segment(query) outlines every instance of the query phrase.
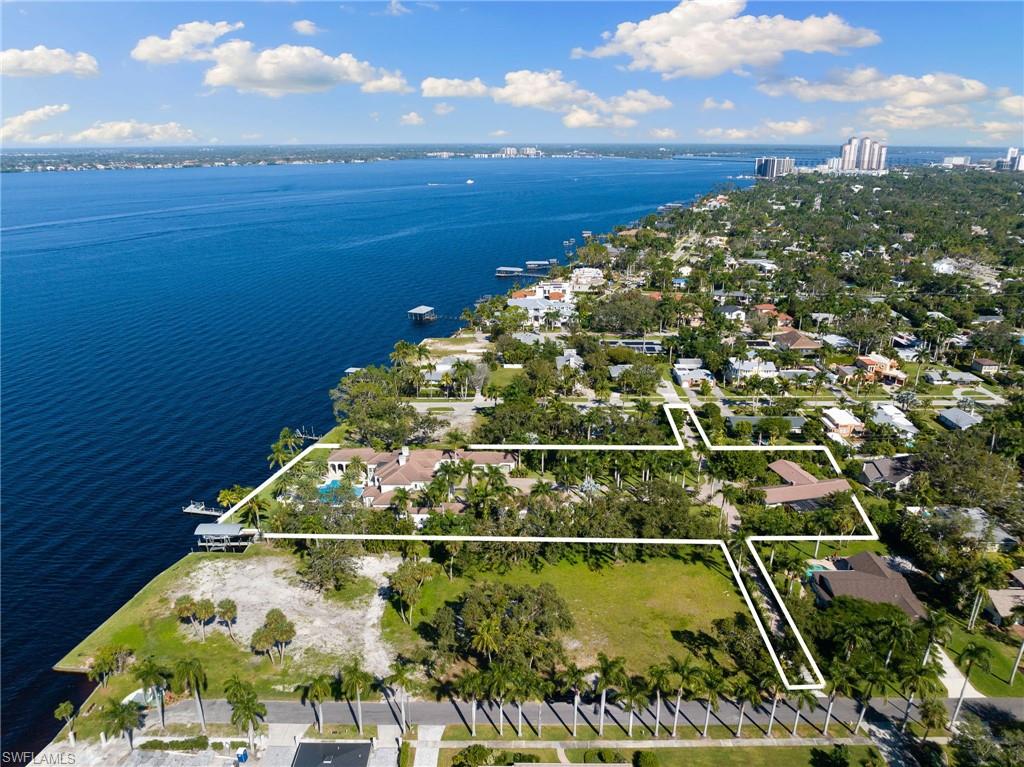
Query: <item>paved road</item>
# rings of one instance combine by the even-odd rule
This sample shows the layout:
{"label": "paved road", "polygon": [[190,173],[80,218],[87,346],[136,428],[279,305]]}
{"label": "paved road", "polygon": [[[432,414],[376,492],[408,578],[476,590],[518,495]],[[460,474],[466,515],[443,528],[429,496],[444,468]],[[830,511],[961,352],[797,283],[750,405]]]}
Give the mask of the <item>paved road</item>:
{"label": "paved road", "polygon": [[[410,723],[427,725],[470,724],[469,703],[437,702],[411,702],[407,708]],[[1024,698],[984,698],[964,701],[963,710],[991,721],[1010,719],[1024,721]],[[268,722],[313,724],[313,712],[309,706],[293,701],[266,701]],[[849,736],[859,713],[859,706],[853,700],[839,699],[834,706],[833,719],[844,724],[831,724],[829,734],[838,737]],[[545,703],[542,717],[546,735],[557,737],[558,730],[572,724],[572,707],[570,703]],[[867,717],[869,722],[902,721],[906,701],[898,696],[892,700],[874,699]],[[681,705],[679,724],[681,734],[687,729],[701,731],[706,710],[700,701],[692,701]],[[363,703],[364,723],[392,725],[396,723],[398,711],[387,703]],[[355,723],[355,710],[345,702],[324,703],[325,722]],[[605,737],[616,737],[624,732],[628,717],[618,707],[609,705],[606,715]],[[207,721],[222,723],[230,721],[230,708],[225,700],[213,699],[204,702]],[[167,708],[167,722],[195,722],[194,705],[185,699]],[[731,702],[723,700],[718,711],[712,713],[712,723],[735,728],[738,710]],[[769,707],[763,706],[753,710],[747,707],[745,726],[763,730],[769,720]],[[801,721],[809,721],[820,728],[825,719],[827,700],[820,697],[814,711],[801,711]],[[791,728],[796,712],[787,701],[778,704],[776,727]],[[635,734],[652,733],[654,714],[652,706],[636,716]],[[497,722],[497,706],[482,705],[478,713],[478,732]],[[580,727],[597,726],[596,708],[589,704],[580,708]],[[671,701],[667,701],[661,712],[662,734],[667,734],[673,719]],[[537,715],[537,703],[524,705],[525,727],[533,728]],[[504,710],[506,727],[514,727],[517,709],[507,703]],[[948,711],[952,712],[956,698],[946,698],[945,703]]]}

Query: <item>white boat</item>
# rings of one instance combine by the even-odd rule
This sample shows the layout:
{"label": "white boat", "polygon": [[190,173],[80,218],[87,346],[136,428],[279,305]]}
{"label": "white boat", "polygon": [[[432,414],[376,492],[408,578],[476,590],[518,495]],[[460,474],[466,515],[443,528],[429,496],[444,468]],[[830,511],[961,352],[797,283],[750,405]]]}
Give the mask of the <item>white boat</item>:
{"label": "white boat", "polygon": [[472,179],[467,179],[465,183],[468,185],[476,184],[474,183],[476,182]]}

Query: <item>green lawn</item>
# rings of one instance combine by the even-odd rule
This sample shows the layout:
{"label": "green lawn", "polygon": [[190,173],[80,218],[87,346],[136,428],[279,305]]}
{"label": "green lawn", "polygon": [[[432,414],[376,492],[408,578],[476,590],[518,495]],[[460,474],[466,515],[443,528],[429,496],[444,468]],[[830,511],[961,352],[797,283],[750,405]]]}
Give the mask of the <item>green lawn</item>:
{"label": "green lawn", "polygon": [[495,386],[503,389],[525,373],[522,369],[498,367],[497,369],[490,371],[487,381]]}
{"label": "green lawn", "polygon": [[331,429],[322,437],[321,442],[330,443],[344,443],[347,439],[348,431],[348,427],[347,423],[340,423]]}
{"label": "green lawn", "polygon": [[975,634],[968,633],[963,622],[955,620],[953,632],[950,640],[947,644],[947,651],[951,658],[960,666],[958,654],[971,640],[989,647],[993,655],[990,671],[978,668],[972,670],[970,682],[976,689],[987,696],[1002,697],[1024,697],[1024,673],[1019,673],[1011,689],[1008,682],[1019,645],[1007,643],[983,634],[980,630],[984,620],[979,618],[979,629]]}
{"label": "green lawn", "polygon": [[[547,740],[571,740],[571,718],[564,725],[548,713],[540,737],[533,728],[536,718],[536,703],[524,704],[524,719],[522,736],[516,735],[517,710],[513,704],[505,703],[504,734],[499,733],[496,724],[497,708],[489,712],[494,724],[482,712],[478,713],[476,740],[522,740],[526,741]],[[577,741],[612,740],[628,740],[628,715],[615,706],[609,706],[603,737],[597,731],[597,718],[590,704],[581,704],[581,712],[585,712],[590,725],[581,716],[576,737]],[[680,719],[677,731],[677,738],[689,740],[702,738],[703,719],[699,718],[693,726]],[[474,740],[470,728],[460,724],[446,726],[442,740]],[[708,737],[714,739],[730,739],[735,737],[735,724],[731,721],[728,725],[714,724],[709,727]],[[772,738],[781,739],[791,737],[792,723],[785,718],[777,719]],[[797,737],[822,737],[820,728],[802,721],[797,732]],[[742,731],[744,738],[761,738],[764,734],[761,728],[746,720]],[[649,729],[635,721],[632,739],[647,740],[653,737]],[[658,737],[664,738],[670,735],[668,729],[662,729]],[[663,723],[669,723],[670,716],[663,712]]]}
{"label": "green lawn", "polygon": [[[816,749],[808,747],[720,747],[710,748],[654,749],[660,767],[774,767],[799,767],[812,764],[812,754]],[[867,756],[871,747],[867,746],[849,746],[849,753],[852,764],[857,764],[860,759]],[[571,762],[578,763],[584,762],[586,751],[573,749],[565,751]],[[633,750],[620,751],[628,762],[632,760]],[[816,750],[828,752],[831,748],[821,748]]]}
{"label": "green lawn", "polygon": [[[625,657],[631,670],[639,672],[673,654],[685,652],[683,645],[673,637],[674,630],[708,631],[713,620],[747,611],[719,552],[704,546],[708,564],[686,562],[666,557],[639,563],[622,564],[594,570],[583,564],[560,563],[546,566],[538,572],[519,567],[505,574],[487,573],[478,578],[534,585],[550,582],[570,606],[576,625],[566,638],[566,645],[580,663],[591,663],[600,651]],[[473,582],[465,577],[449,581],[443,574],[424,585],[421,599],[413,609],[412,626],[428,620],[441,605],[458,597]],[[411,652],[424,643],[389,604],[383,618],[384,636],[402,651]]]}

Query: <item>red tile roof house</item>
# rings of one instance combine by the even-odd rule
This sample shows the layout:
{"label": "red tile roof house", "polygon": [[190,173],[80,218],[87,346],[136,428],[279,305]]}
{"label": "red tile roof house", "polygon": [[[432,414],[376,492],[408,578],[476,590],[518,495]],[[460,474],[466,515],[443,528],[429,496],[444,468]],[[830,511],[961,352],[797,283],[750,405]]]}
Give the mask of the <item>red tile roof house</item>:
{"label": "red tile roof house", "polygon": [[902,386],[907,378],[907,374],[899,370],[897,361],[876,353],[858,356],[855,361],[855,366],[865,371],[865,378],[869,381],[875,381],[897,387]]}
{"label": "red tile roof house", "polygon": [[771,303],[757,304],[752,307],[753,311],[760,315],[770,319],[774,319],[779,327],[787,327],[791,326],[793,318],[785,312],[779,311],[775,305]]}
{"label": "red tile roof house", "polygon": [[328,481],[341,478],[353,459],[360,458],[367,466],[366,476],[362,485],[364,489],[361,497],[365,505],[374,508],[387,508],[390,504],[395,490],[402,488],[411,491],[422,490],[431,480],[442,463],[469,459],[477,467],[492,465],[497,466],[507,475],[515,466],[515,458],[512,454],[495,451],[447,451],[432,449],[410,451],[406,446],[397,451],[379,452],[371,448],[346,448],[333,451],[328,458]]}
{"label": "red tile roof house", "polygon": [[839,569],[819,571],[814,575],[812,586],[819,600],[826,604],[835,598],[843,596],[861,599],[875,603],[885,603],[895,606],[914,620],[927,616],[927,609],[916,596],[903,576],[892,569],[875,552],[862,552],[838,561]]}
{"label": "red tile roof house", "polygon": [[799,465],[791,461],[781,459],[769,464],[768,468],[781,477],[785,484],[761,488],[765,493],[765,503],[770,506],[821,500],[829,495],[849,491],[851,488],[847,480],[840,478],[821,480],[809,473]]}

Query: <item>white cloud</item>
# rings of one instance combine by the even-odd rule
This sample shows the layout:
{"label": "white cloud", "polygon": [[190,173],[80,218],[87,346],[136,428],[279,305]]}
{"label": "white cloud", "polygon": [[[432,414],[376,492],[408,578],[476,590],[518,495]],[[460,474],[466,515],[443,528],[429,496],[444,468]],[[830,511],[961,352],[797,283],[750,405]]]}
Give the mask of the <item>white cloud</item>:
{"label": "white cloud", "polygon": [[735,109],[735,103],[728,99],[725,99],[721,101],[717,101],[712,97],[706,97],[701,105],[701,109],[705,111],[712,110],[717,110],[730,111]]}
{"label": "white cloud", "polygon": [[571,128],[604,128],[608,127],[619,128],[626,128],[633,127],[638,123],[635,119],[621,115],[603,115],[597,112],[574,106],[563,116],[562,121],[565,126]]}
{"label": "white cloud", "polygon": [[77,77],[95,76],[99,74],[98,61],[91,55],[84,52],[72,53],[60,48],[51,49],[39,44],[31,49],[21,50],[12,48],[0,52],[0,71],[4,76],[17,77],[43,76],[65,74],[71,74]]}
{"label": "white cloud", "polygon": [[18,143],[45,144],[67,140],[76,143],[115,145],[130,143],[145,143],[176,144],[198,140],[193,131],[173,122],[158,124],[140,122],[136,120],[97,122],[88,128],[65,137],[64,133],[38,134],[34,132],[39,124],[70,110],[69,104],[59,104],[40,107],[6,119],[0,129],[0,141]]}
{"label": "white cloud", "polygon": [[149,143],[168,144],[189,143],[198,139],[192,130],[184,127],[176,122],[157,124],[145,123],[134,120],[120,121],[98,122],[89,128],[69,136],[70,140],[77,143],[105,144],[114,145],[129,143]]}
{"label": "white cloud", "polygon": [[652,111],[670,108],[673,103],[666,97],[654,94],[644,89],[628,90],[625,94],[611,98],[608,103],[611,111],[618,114],[645,114]]}
{"label": "white cloud", "polygon": [[231,23],[223,21],[213,23],[205,21],[195,21],[179,25],[173,29],[167,38],[151,35],[139,40],[131,54],[132,58],[149,63],[166,64],[186,60],[200,60],[212,58],[211,45],[226,34],[244,27],[242,22]]}
{"label": "white cloud", "polygon": [[444,116],[454,111],[456,108],[445,102],[440,102],[434,105],[433,110],[434,114],[441,116]]}
{"label": "white cloud", "polygon": [[630,90],[621,95],[605,99],[571,81],[564,80],[561,70],[536,71],[532,70],[517,70],[505,73],[505,85],[489,87],[478,77],[471,80],[429,77],[421,82],[422,96],[429,98],[476,98],[489,96],[494,102],[520,108],[531,108],[563,114],[563,124],[569,127],[604,127],[625,128],[635,126],[637,121],[626,115],[643,114],[671,107],[672,101],[645,89]]}
{"label": "white cloud", "polygon": [[0,142],[7,143],[50,143],[59,139],[61,134],[35,135],[34,131],[37,125],[69,110],[70,106],[66,104],[58,105],[48,105],[27,111],[4,120],[0,129]]}
{"label": "white cloud", "polygon": [[892,104],[886,104],[881,106],[865,109],[862,115],[871,126],[892,130],[911,130],[941,127],[951,127],[970,128],[973,124],[969,111],[965,106],[955,104],[938,107],[928,106],[900,106]]}
{"label": "white cloud", "polygon": [[294,21],[291,26],[296,33],[305,36],[314,36],[322,31],[313,21],[306,19]]}
{"label": "white cloud", "polygon": [[402,115],[399,119],[400,125],[411,126],[418,126],[424,124],[425,121],[423,117],[416,112],[413,111]]}
{"label": "white cloud", "polygon": [[1010,114],[1024,117],[1024,95],[1010,95],[999,100],[999,107],[1004,111]]}
{"label": "white cloud", "polygon": [[399,16],[412,13],[412,10],[410,9],[398,0],[389,0],[388,4],[384,12],[386,15]]}
{"label": "white cloud", "polygon": [[777,139],[785,139],[803,136],[813,133],[821,128],[820,123],[802,117],[795,120],[764,120],[757,126],[750,128],[724,128],[720,127],[698,130],[699,134],[706,138],[725,139],[731,141],[737,141],[768,138]]}
{"label": "white cloud", "polygon": [[578,48],[573,51],[573,57],[588,56],[598,58],[623,55],[630,59],[628,69],[657,71],[665,79],[684,77],[708,78],[730,71],[741,71],[746,67],[763,67],[778,64],[788,52],[840,54],[848,49],[876,45],[881,38],[871,29],[853,27],[837,15],[811,16],[801,20],[789,19],[782,15],[768,16],[740,15],[746,6],[744,0],[684,0],[672,10],[654,15],[640,22],[622,22],[613,33],[605,32],[604,38],[606,42],[589,51]]}
{"label": "white cloud", "polygon": [[491,131],[489,135],[492,137],[498,138],[507,136],[510,133],[506,130],[502,129],[496,129],[498,130]]}
{"label": "white cloud", "polygon": [[468,80],[453,78],[446,78],[428,77],[421,82],[421,92],[423,97],[428,98],[484,97],[488,95],[489,90],[479,77]]}
{"label": "white cloud", "polygon": [[262,134],[257,132],[252,133],[245,133],[241,134],[240,138],[247,141],[256,140],[262,138]]}
{"label": "white cloud", "polygon": [[225,22],[192,22],[177,26],[166,39],[152,36],[140,40],[132,52],[133,58],[154,63],[170,63],[182,60],[199,60],[213,62],[204,75],[204,83],[211,87],[232,87],[241,92],[254,93],[275,97],[290,93],[306,93],[326,91],[339,84],[358,84],[365,93],[396,92],[409,92],[410,88],[401,73],[376,67],[346,52],[333,56],[311,46],[282,45],[257,51],[252,42],[234,38],[211,48],[216,39],[244,25]]}
{"label": "white cloud", "polygon": [[992,121],[984,121],[978,126],[981,131],[986,134],[989,140],[998,141],[1011,141],[1024,143],[1024,125],[1020,122]]}
{"label": "white cloud", "polygon": [[827,100],[841,102],[881,101],[908,108],[979,101],[990,97],[990,90],[985,84],[977,80],[943,72],[930,73],[918,77],[903,75],[886,75],[871,66],[841,71],[825,81],[813,82],[800,77],[794,77],[779,81],[761,83],[758,87],[764,93],[774,96],[791,95],[803,101]]}
{"label": "white cloud", "polygon": [[759,135],[757,129],[749,129],[727,128],[716,127],[708,129],[699,129],[697,132],[702,136],[706,138],[714,138],[725,139],[731,141],[737,141],[756,138]]}
{"label": "white cloud", "polygon": [[650,130],[649,135],[653,138],[661,140],[669,140],[676,139],[678,135],[676,130],[671,128],[657,128]]}

